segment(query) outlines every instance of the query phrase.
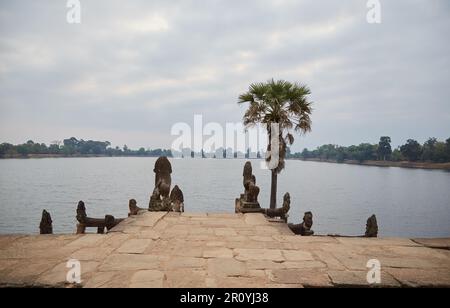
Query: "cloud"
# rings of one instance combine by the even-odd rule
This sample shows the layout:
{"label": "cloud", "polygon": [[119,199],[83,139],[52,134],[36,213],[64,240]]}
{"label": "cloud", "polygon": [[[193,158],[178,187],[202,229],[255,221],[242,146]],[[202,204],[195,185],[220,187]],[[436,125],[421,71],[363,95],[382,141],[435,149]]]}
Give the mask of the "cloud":
{"label": "cloud", "polygon": [[315,111],[313,115],[313,132],[305,137],[297,138],[294,150],[329,143],[349,144],[377,140],[380,135],[390,135],[396,145],[415,137],[421,141],[430,136],[445,138],[450,130],[449,113],[450,44],[446,38],[450,27],[448,1],[382,1],[382,24],[367,25],[365,1],[295,1],[291,0],[211,1],[188,0],[182,1],[82,1],[82,24],[68,24],[65,19],[67,11],[65,4],[52,1],[2,1],[0,8],[0,141],[23,142],[32,137],[37,141],[48,142],[70,136],[107,140],[119,145],[152,147],[169,146],[171,142],[170,127],[178,121],[192,123],[194,114],[203,114],[205,122],[239,122],[245,108],[236,104],[238,95],[247,89],[250,83],[276,77],[305,83],[311,88]]}
{"label": "cloud", "polygon": [[125,29],[133,33],[141,34],[155,32],[164,32],[169,30],[169,25],[167,19],[162,16],[156,15],[151,15],[143,18],[139,20],[134,19],[121,21],[119,24],[121,29]]}

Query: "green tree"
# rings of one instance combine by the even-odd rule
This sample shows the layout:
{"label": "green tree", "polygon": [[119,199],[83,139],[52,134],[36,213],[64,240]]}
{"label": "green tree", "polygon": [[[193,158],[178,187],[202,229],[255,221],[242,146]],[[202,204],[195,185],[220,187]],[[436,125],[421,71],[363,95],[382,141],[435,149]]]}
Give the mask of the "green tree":
{"label": "green tree", "polygon": [[422,160],[425,161],[435,161],[436,159],[435,155],[437,140],[436,138],[429,138],[424,144],[422,148]]}
{"label": "green tree", "polygon": [[410,161],[416,161],[420,159],[422,152],[422,148],[420,144],[415,140],[411,139],[408,139],[406,144],[401,146],[400,149],[402,155]]}
{"label": "green tree", "polygon": [[[271,170],[271,187],[270,208],[276,208],[277,180],[277,175],[284,169],[285,165],[286,146],[293,144],[294,138],[290,131],[292,130],[304,133],[311,131],[311,121],[310,116],[312,112],[312,104],[308,99],[308,95],[312,94],[307,86],[282,80],[276,81],[272,79],[265,83],[257,83],[251,84],[248,91],[240,95],[238,103],[241,104],[248,103],[249,107],[245,113],[243,119],[244,125],[248,127],[253,126],[259,123],[263,124],[267,130],[269,137],[268,151],[270,151],[272,137],[271,124],[279,124],[279,163],[277,167]],[[267,160],[272,159],[269,156]]]}
{"label": "green tree", "polygon": [[3,143],[1,144],[0,145],[0,156],[12,156],[17,153],[16,149],[14,146],[14,145],[7,143]]}
{"label": "green tree", "polygon": [[51,154],[58,154],[60,153],[60,149],[59,145],[55,144],[51,144],[48,148],[48,152]]}
{"label": "green tree", "polygon": [[443,142],[437,142],[435,145],[434,149],[433,162],[442,163],[448,161],[446,150],[446,144]]}
{"label": "green tree", "polygon": [[400,150],[401,149],[396,149],[392,152],[391,159],[393,161],[400,161],[404,160],[404,158]]}
{"label": "green tree", "polygon": [[328,145],[323,145],[317,148],[318,154],[320,159],[327,160],[331,159],[335,159],[337,155],[336,146],[331,144],[326,144]]}
{"label": "green tree", "polygon": [[63,140],[63,146],[64,144],[62,151],[64,154],[65,155],[72,155],[76,153],[78,148],[79,142],[75,137],[71,137],[71,138]]}
{"label": "green tree", "polygon": [[138,150],[137,155],[142,156],[146,155],[146,151],[145,148],[142,147]]}
{"label": "green tree", "polygon": [[378,146],[378,151],[377,149],[379,159],[385,160],[389,159],[392,153],[391,142],[391,138],[387,136],[382,136],[384,137],[380,137],[380,140]]}
{"label": "green tree", "polygon": [[162,149],[156,149],[151,151],[150,150],[150,155],[153,156],[157,157],[162,156],[164,156],[164,153]]}
{"label": "green tree", "polygon": [[450,139],[449,137],[446,141],[446,156],[447,156],[446,160],[449,161],[450,161]]}
{"label": "green tree", "polygon": [[337,147],[336,150],[337,152],[336,161],[339,163],[345,162],[344,161],[346,157],[346,148],[344,147]]}
{"label": "green tree", "polygon": [[376,153],[377,145],[373,145],[368,143],[363,143],[358,146],[357,145],[357,150],[355,154],[355,159],[361,162],[369,160],[375,160],[376,156]]}
{"label": "green tree", "polygon": [[301,154],[302,158],[307,159],[307,158],[311,158],[311,154],[307,148],[304,148]]}

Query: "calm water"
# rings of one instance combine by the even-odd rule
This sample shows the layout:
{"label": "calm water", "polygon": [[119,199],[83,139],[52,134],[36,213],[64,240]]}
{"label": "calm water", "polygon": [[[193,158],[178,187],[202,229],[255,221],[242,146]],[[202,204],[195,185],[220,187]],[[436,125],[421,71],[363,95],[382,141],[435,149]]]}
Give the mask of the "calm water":
{"label": "calm water", "polygon": [[[372,213],[377,215],[381,236],[430,237],[450,236],[450,172],[346,165],[297,161],[287,161],[285,170],[279,175],[278,198],[280,205],[284,193],[289,190],[292,199],[290,221],[298,223],[305,211],[311,210],[314,215],[314,230],[320,234],[336,233],[350,235],[364,234],[366,220]],[[55,233],[73,233],[76,224],[75,215],[77,201],[85,201],[89,217],[103,217],[107,213],[119,217],[126,217],[128,212],[128,199],[135,198],[141,207],[147,207],[154,181],[153,166],[156,158],[64,158],[54,159],[0,160],[0,233],[37,233],[42,209],[47,209],[52,215]],[[173,185],[178,184],[184,193],[186,212],[234,212],[234,200],[242,191],[242,170],[245,160],[182,160],[171,160],[173,168]],[[264,207],[268,207],[270,190],[270,171],[258,169],[259,161],[253,161],[254,174],[261,189],[260,202]]]}

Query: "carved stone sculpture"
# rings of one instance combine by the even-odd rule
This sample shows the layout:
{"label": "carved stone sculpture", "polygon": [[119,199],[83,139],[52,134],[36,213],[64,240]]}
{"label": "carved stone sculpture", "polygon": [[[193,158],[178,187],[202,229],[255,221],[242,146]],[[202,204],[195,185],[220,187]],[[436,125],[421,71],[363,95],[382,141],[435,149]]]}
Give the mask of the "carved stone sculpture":
{"label": "carved stone sculpture", "polygon": [[258,203],[258,197],[260,190],[258,186],[256,186],[256,178],[252,173],[252,166],[250,162],[246,162],[243,173],[243,185],[245,189],[244,197],[245,201],[245,202],[254,203]]}
{"label": "carved stone sculpture", "polygon": [[378,235],[378,227],[377,220],[375,215],[373,215],[367,219],[365,237],[377,237]]}
{"label": "carved stone sculpture", "polygon": [[243,179],[244,193],[240,197],[236,199],[235,212],[260,212],[261,207],[258,201],[258,197],[260,189],[256,184],[256,177],[252,173],[252,167],[251,162],[245,162],[243,173]]}
{"label": "carved stone sculpture", "polygon": [[294,225],[296,224],[288,224],[289,227],[295,234],[305,236],[310,236],[314,234],[314,232],[311,228],[313,224],[313,216],[311,212],[305,212],[303,219],[303,222],[300,224]]}
{"label": "carved stone sculpture", "polygon": [[149,207],[149,211],[172,211],[172,204],[171,200],[169,196],[165,196],[160,193],[160,187],[155,187],[152,194],[150,198]]}
{"label": "carved stone sculpture", "polygon": [[170,198],[172,203],[172,207],[173,211],[178,212],[184,212],[184,198],[183,193],[179,187],[177,186],[179,185],[175,185],[170,194]]}
{"label": "carved stone sculpture", "polygon": [[145,210],[137,206],[137,201],[134,199],[130,199],[129,202],[129,212],[128,216],[131,216],[138,215],[139,211],[141,211]]}
{"label": "carved stone sculpture", "polygon": [[79,201],[77,208],[77,214],[76,218],[79,223],[77,225],[77,234],[84,234],[87,227],[97,227],[97,234],[103,234],[106,227],[108,231],[121,222],[124,219],[115,219],[114,216],[106,215],[104,219],[98,218],[91,218],[87,216],[86,209],[85,205],[83,201]]}
{"label": "carved stone sculpture", "polygon": [[45,210],[43,210],[40,225],[40,234],[53,234],[52,221],[50,213]]}
{"label": "carved stone sculpture", "polygon": [[110,215],[106,215],[105,218],[105,226],[108,231],[115,227],[118,223],[114,216]]}
{"label": "carved stone sculpture", "polygon": [[164,197],[168,197],[170,192],[171,181],[171,177],[172,169],[171,164],[167,157],[163,156],[157,159],[155,163],[154,169],[155,175],[155,187],[158,187],[159,189],[160,194]]}
{"label": "carved stone sculpture", "polygon": [[271,209],[265,209],[265,214],[269,217],[279,217],[286,222],[287,222],[288,218],[288,213],[290,209],[290,202],[291,204],[290,194],[287,192],[284,196],[283,201],[283,205],[281,208]]}
{"label": "carved stone sculpture", "polygon": [[155,175],[155,186],[152,194],[150,198],[149,207],[149,211],[172,211],[172,204],[169,194],[170,194],[171,178],[172,168],[170,163],[167,157],[159,157],[155,163],[154,169]]}

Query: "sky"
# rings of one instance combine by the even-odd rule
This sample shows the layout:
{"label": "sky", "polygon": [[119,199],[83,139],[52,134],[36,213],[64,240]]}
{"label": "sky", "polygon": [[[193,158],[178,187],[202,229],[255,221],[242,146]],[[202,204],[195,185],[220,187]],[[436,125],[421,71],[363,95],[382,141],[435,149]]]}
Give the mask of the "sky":
{"label": "sky", "polygon": [[310,99],[314,104],[312,132],[304,136],[296,135],[293,151],[316,147],[323,144],[351,145],[366,142],[377,143],[380,136],[391,136],[394,148],[412,137],[421,142],[432,136],[445,141],[450,135],[450,0],[397,0],[381,1],[381,24],[369,24],[366,18],[368,11],[366,0],[327,1],[323,0],[211,0],[149,1],[81,0],[81,23],[67,23],[67,1],[0,0],[0,142],[21,143],[30,139],[46,143],[71,137],[109,141],[114,145],[136,148],[169,148],[176,136],[171,136],[171,126],[183,121],[193,126],[194,115],[203,115],[203,122],[236,123],[241,121],[246,108],[237,104],[239,94],[245,92],[251,83],[266,81],[272,78],[283,79],[308,85],[312,92]]}

